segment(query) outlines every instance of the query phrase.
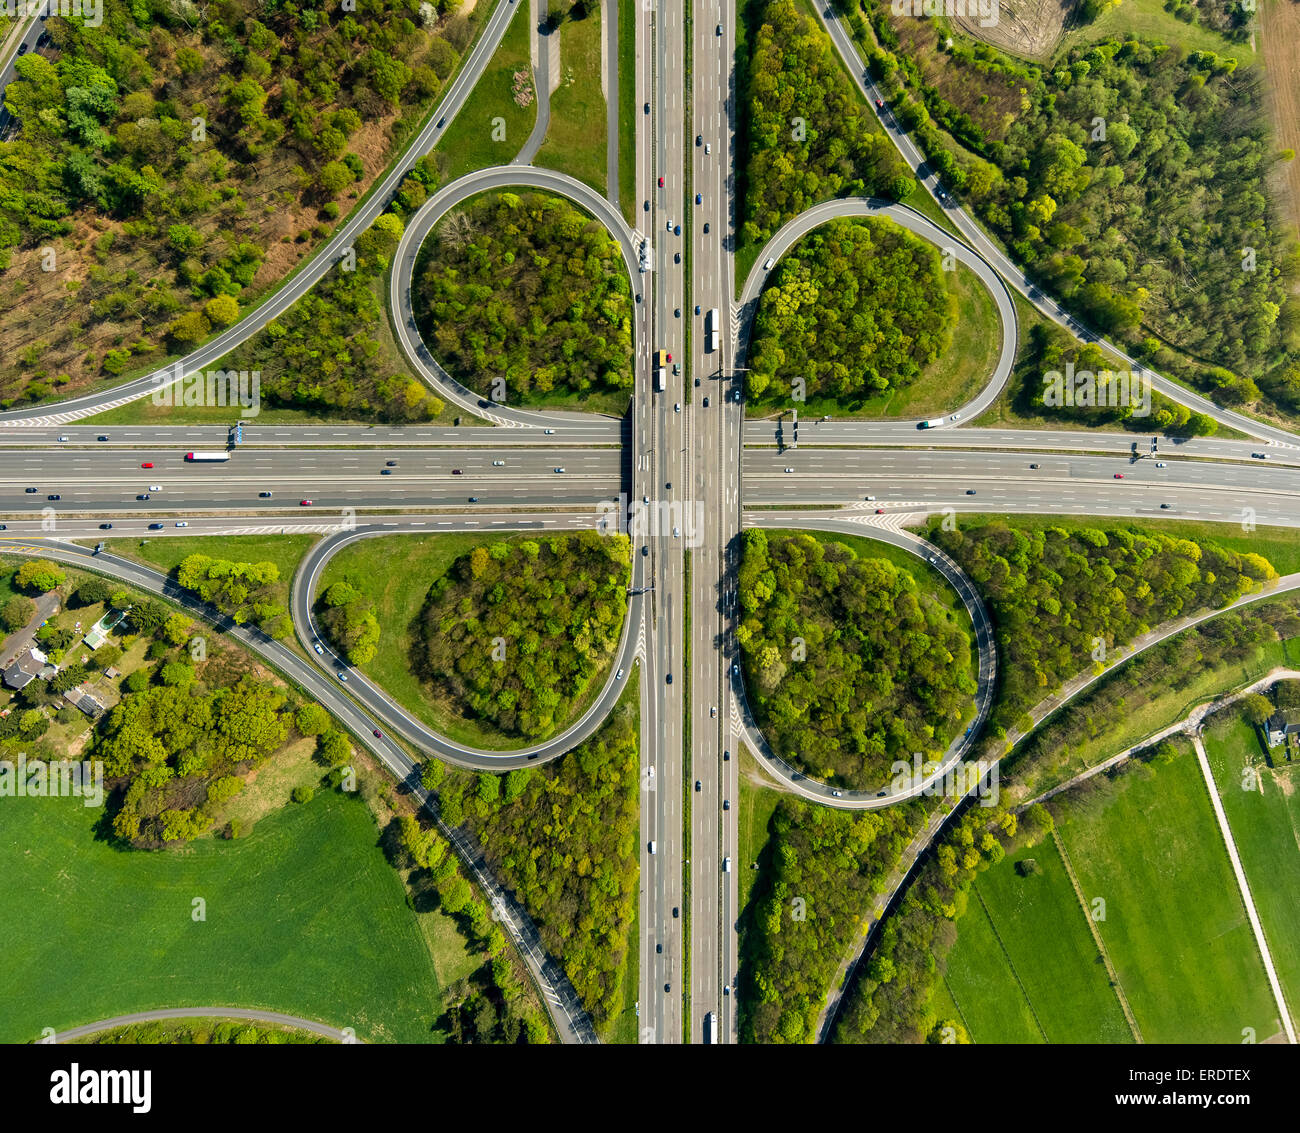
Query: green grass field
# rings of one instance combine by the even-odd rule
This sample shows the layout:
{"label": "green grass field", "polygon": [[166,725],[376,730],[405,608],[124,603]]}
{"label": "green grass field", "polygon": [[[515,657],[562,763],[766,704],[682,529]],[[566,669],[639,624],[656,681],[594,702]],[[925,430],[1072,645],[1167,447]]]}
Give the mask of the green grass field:
{"label": "green grass field", "polygon": [[[1216,714],[1204,731],[1204,743],[1217,786],[1284,995],[1293,1012],[1300,1001],[1300,793],[1300,763],[1286,761],[1281,747],[1274,749],[1274,767],[1268,767],[1256,731],[1239,711]],[[1244,772],[1249,766],[1258,770],[1258,780]],[[1252,782],[1258,789],[1242,789],[1245,782]]]}
{"label": "green grass field", "polygon": [[1012,976],[1003,951],[995,935],[989,916],[973,893],[966,912],[958,921],[959,943],[948,956],[947,983],[952,999],[959,1005],[974,1042],[1042,1044],[1046,1040],[1023,989]]}
{"label": "green grass field", "polygon": [[638,8],[636,0],[617,0],[619,7],[619,62],[619,194],[622,214],[630,227],[636,228],[635,211],[636,137],[637,121],[642,112],[636,103],[635,77],[636,71],[636,23]]}
{"label": "green grass field", "polygon": [[[1034,1031],[1054,1043],[1126,1043],[1132,1041],[1124,1016],[1054,843],[1048,839],[1032,849],[1013,854],[978,877],[967,914],[957,922],[958,939],[949,958],[949,969],[964,973],[968,988],[958,1005],[976,1043],[1019,1042],[1024,1020],[1020,1011],[1008,1012],[1005,1000],[1014,1005],[1018,997],[1031,1004],[1038,1021]],[[1024,878],[1016,874],[1015,862],[1032,857],[1040,871]],[[978,922],[983,911],[991,927],[967,934],[968,918]],[[976,950],[996,928],[997,949],[989,954]],[[1012,1031],[1001,1030],[1009,1018]]]}
{"label": "green grass field", "polygon": [[1279,1029],[1266,978],[1195,757],[1186,741],[1178,742],[1179,754],[1152,774],[1142,768],[1120,778],[1114,796],[1084,804],[1058,821],[1060,833],[1087,901],[1104,898],[1106,917],[1097,924],[1146,1043],[1239,1043],[1247,1026],[1262,1039]]}
{"label": "green grass field", "polygon": [[512,93],[515,71],[526,70],[532,86],[529,6],[521,1],[497,50],[457,116],[444,133],[436,148],[444,183],[478,169],[511,162],[523,146],[535,124],[537,111],[536,97],[526,108],[518,107]]}
{"label": "green grass field", "polygon": [[1188,53],[1201,50],[1213,52],[1222,57],[1234,57],[1242,67],[1256,61],[1256,55],[1249,43],[1236,44],[1210,29],[1185,23],[1164,8],[1162,0],[1124,0],[1092,21],[1064,35],[1058,46],[1058,54],[1070,48],[1112,39],[1140,38],[1177,46]]}
{"label": "green grass field", "polygon": [[154,539],[116,539],[104,541],[108,552],[149,564],[168,573],[190,555],[198,553],[238,562],[274,562],[279,569],[281,581],[289,584],[302,558],[319,537],[315,535],[254,536],[214,536],[162,537]]}
{"label": "green grass field", "polygon": [[[431,1026],[442,1010],[438,983],[430,953],[405,902],[405,887],[378,847],[378,829],[362,800],[322,791],[310,802],[267,816],[247,838],[228,842],[204,839],[176,852],[119,851],[95,836],[102,811],[83,807],[79,799],[3,799],[0,827],[0,939],[9,972],[0,1000],[0,1042],[29,1042],[46,1027],[62,1029],[132,1011],[184,1005],[263,1007],[354,1029],[366,1041],[437,1042]],[[197,923],[190,915],[196,898],[206,902],[206,920]]]}
{"label": "green grass field", "polygon": [[601,84],[602,25],[599,5],[594,5],[585,19],[565,22],[560,29],[560,81],[551,97],[551,117],[546,138],[537,156],[537,164],[564,172],[587,184],[604,195],[607,181],[606,152],[607,134],[606,103]]}
{"label": "green grass field", "polygon": [[764,774],[752,753],[742,744],[737,751],[732,751],[732,759],[739,758],[739,802],[739,813],[737,817],[738,829],[737,882],[739,906],[742,910],[747,906],[750,893],[759,876],[759,871],[750,867],[758,860],[769,837],[769,822],[781,798],[781,792],[773,788],[761,786],[754,780]]}

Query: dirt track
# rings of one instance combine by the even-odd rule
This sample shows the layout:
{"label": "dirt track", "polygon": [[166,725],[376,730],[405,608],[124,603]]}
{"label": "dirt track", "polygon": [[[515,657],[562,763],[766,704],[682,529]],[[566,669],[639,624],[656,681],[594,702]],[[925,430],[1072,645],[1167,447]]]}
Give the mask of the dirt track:
{"label": "dirt track", "polygon": [[978,15],[978,5],[970,0],[968,5],[976,10],[972,16],[953,16],[953,23],[973,40],[985,42],[1022,58],[1044,60],[1050,57],[1060,39],[1066,19],[1078,0],[1000,0],[998,7],[998,24],[991,27],[981,27]]}

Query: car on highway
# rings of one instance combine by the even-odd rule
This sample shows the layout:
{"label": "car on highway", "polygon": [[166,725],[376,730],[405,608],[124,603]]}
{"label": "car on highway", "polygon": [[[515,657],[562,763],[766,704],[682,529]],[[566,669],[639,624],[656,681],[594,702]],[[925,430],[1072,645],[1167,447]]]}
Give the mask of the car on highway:
{"label": "car on highway", "polygon": [[504,466],[506,462],[503,460],[495,460],[491,463],[493,467],[500,467]]}
{"label": "car on highway", "polygon": [[648,545],[643,545],[641,549],[641,553],[643,557],[648,556],[649,551],[648,549]]}
{"label": "car on highway", "polygon": [[301,499],[300,502],[300,506],[305,507],[313,506],[313,501],[309,499]]}
{"label": "car on highway", "polygon": [[699,206],[702,202],[702,195],[698,192],[695,197],[695,204]]}
{"label": "car on highway", "polygon": [[271,498],[273,494],[271,491],[263,491],[259,493],[259,498]]}
{"label": "car on highway", "polygon": [[875,105],[877,109],[883,109],[883,101],[878,98],[873,101],[875,101]]}
{"label": "car on highway", "polygon": [[451,470],[451,474],[456,475],[462,475],[463,473],[462,469],[458,468],[454,468]]}
{"label": "car on highway", "polygon": [[665,360],[671,363],[673,360],[673,356],[671,352],[665,352]]}
{"label": "car on highway", "polygon": [[387,476],[391,476],[393,473],[392,469],[386,468],[380,469],[380,475]]}
{"label": "car on highway", "polygon": [[680,414],[681,408],[680,404],[678,401],[674,406],[674,411]]}
{"label": "car on highway", "polygon": [[564,467],[555,467],[553,471],[557,474],[562,474],[566,471]]}
{"label": "car on highway", "polygon": [[64,435],[57,436],[57,441],[61,443],[67,442],[69,440],[68,436]]}
{"label": "car on highway", "polygon": [[148,530],[158,530],[163,529],[165,525],[159,522],[160,523],[152,523],[148,525]]}
{"label": "car on highway", "polygon": [[663,188],[665,184],[664,178],[661,175],[658,179],[658,187]]}
{"label": "car on highway", "polygon": [[162,491],[162,486],[157,484],[152,484],[147,487],[150,492],[158,491]]}
{"label": "car on highway", "polygon": [[319,655],[323,655],[323,648],[319,642],[320,641],[313,641],[313,647],[314,651]]}
{"label": "car on highway", "polygon": [[389,460],[385,463],[387,467],[393,467],[397,466],[398,462],[397,460]]}
{"label": "car on highway", "polygon": [[442,129],[444,126],[446,121],[445,117],[440,117],[436,125],[435,129]]}
{"label": "car on highway", "polygon": [[711,718],[717,718],[717,710],[716,706],[711,706]]}
{"label": "car on highway", "polygon": [[[553,435],[556,431],[553,429],[544,429],[544,435]],[[671,355],[669,355],[669,360],[671,360]]]}
{"label": "car on highway", "polygon": [[674,263],[680,264],[681,260],[681,252],[674,252]]}
{"label": "car on highway", "polygon": [[346,673],[340,670],[336,674],[339,680],[345,683],[348,681],[348,677]]}
{"label": "car on highway", "polygon": [[733,675],[740,675],[740,667],[738,663],[733,663]]}
{"label": "car on highway", "polygon": [[61,495],[57,493],[47,495],[47,500],[52,501],[57,501],[61,500]]}
{"label": "car on highway", "polygon": [[705,143],[705,151],[706,155],[711,154],[711,143]]}
{"label": "car on highway", "polygon": [[373,735],[377,738],[383,738],[383,733],[378,729],[372,729]]}
{"label": "car on highway", "polygon": [[34,487],[29,487],[25,490],[26,494],[33,494],[37,493],[38,489]]}
{"label": "car on highway", "polygon": [[681,312],[680,308],[674,308],[674,318],[681,318]]}
{"label": "car on highway", "polygon": [[705,408],[709,407],[709,397],[705,396],[702,403],[703,407]]}
{"label": "car on highway", "polygon": [[784,470],[785,473],[794,473],[795,469],[792,467],[786,467]]}
{"label": "car on highway", "polygon": [[956,412],[951,415],[949,419],[952,421],[960,420],[961,416],[961,412]]}
{"label": "car on highway", "polygon": [[719,37],[723,34],[721,24],[717,24],[715,30],[715,35]]}
{"label": "car on highway", "polygon": [[673,229],[673,222],[670,217],[666,222],[666,231],[671,233]]}
{"label": "car on highway", "polygon": [[102,523],[99,525],[99,529],[104,530],[110,530],[114,527],[112,523]]}
{"label": "car on highway", "polygon": [[1117,472],[1113,474],[1113,479],[1123,479],[1125,474]]}
{"label": "car on highway", "polygon": [[656,953],[661,955],[663,950],[662,943],[656,943]]}
{"label": "car on highway", "polygon": [[672,674],[668,673],[666,677],[666,683],[671,685],[672,681]]}
{"label": "car on highway", "polygon": [[695,791],[698,793],[702,791],[702,785],[701,781],[697,779],[695,782]]}
{"label": "car on highway", "polygon": [[650,103],[645,101],[643,111],[647,116],[650,112]]}
{"label": "car on highway", "polygon": [[967,489],[965,494],[970,495],[976,495],[978,490],[973,489]]}
{"label": "car on highway", "polygon": [[154,468],[154,462],[144,462],[139,466],[143,469],[150,469]]}
{"label": "car on highway", "polygon": [[1172,508],[1172,504],[1166,502],[1161,504],[1159,508],[1167,510]]}
{"label": "car on highway", "polygon": [[775,262],[775,258],[769,258],[764,262],[763,269],[765,271],[770,271],[773,266]]}
{"label": "car on highway", "polygon": [[680,537],[680,531],[679,527],[674,526],[672,533],[674,538]]}
{"label": "car on highway", "polygon": [[681,232],[680,224],[678,224],[673,227],[673,231],[674,235],[680,236]]}
{"label": "car on highway", "polygon": [[[674,362],[673,367],[673,372],[674,376],[680,376],[680,365]],[[694,381],[697,386],[700,384],[698,378]]]}
{"label": "car on highway", "polygon": [[709,234],[710,230],[710,226],[708,222],[704,222],[703,229],[704,234]]}
{"label": "car on highway", "polygon": [[1040,465],[1037,463],[1031,463],[1028,467],[1032,470],[1036,470],[1040,468]]}
{"label": "car on highway", "polygon": [[671,993],[671,983],[664,983],[664,989],[665,993]]}
{"label": "car on highway", "polygon": [[741,399],[741,390],[737,389],[733,391],[733,400],[738,403]]}
{"label": "car on highway", "polygon": [[724,761],[729,761],[729,750],[725,750],[723,755]]}
{"label": "car on highway", "polygon": [[1167,467],[1167,462],[1157,462],[1155,467],[1159,468],[1163,468]]}
{"label": "car on highway", "polygon": [[643,203],[643,210],[648,212],[650,209],[650,203],[647,198]]}
{"label": "car on highway", "polygon": [[836,789],[832,789],[831,793],[833,797],[839,798],[842,797],[842,791]]}
{"label": "car on highway", "polygon": [[674,906],[672,912],[673,918],[679,918],[680,915],[679,908],[680,907]]}
{"label": "car on highway", "polygon": [[179,521],[174,523],[174,527],[179,528],[187,528],[190,524],[186,521]]}
{"label": "car on highway", "polygon": [[620,680],[624,677],[624,669],[620,667],[617,671],[615,679]]}
{"label": "car on highway", "polygon": [[102,442],[108,441],[109,437],[106,435],[97,435],[97,441]]}
{"label": "car on highway", "polygon": [[1265,460],[1269,460],[1269,454],[1262,452],[1252,452],[1251,457],[1255,459]]}
{"label": "car on highway", "polygon": [[142,494],[138,494],[136,498],[139,501],[148,501],[151,497],[149,493],[144,493]]}
{"label": "car on highway", "polygon": [[702,145],[703,143],[702,135],[697,134],[696,141],[695,143],[697,147]]}
{"label": "car on highway", "polygon": [[29,47],[29,45],[25,43],[20,43],[17,53],[20,56],[26,53]]}

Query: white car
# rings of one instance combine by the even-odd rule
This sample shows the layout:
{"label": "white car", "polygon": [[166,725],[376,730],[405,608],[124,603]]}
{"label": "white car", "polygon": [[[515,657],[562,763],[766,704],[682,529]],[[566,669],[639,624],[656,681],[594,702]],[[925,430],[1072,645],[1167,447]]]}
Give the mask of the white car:
{"label": "white car", "polygon": [[501,467],[505,465],[505,462],[502,460],[495,460],[492,462],[492,466],[497,467]]}
{"label": "white car", "polygon": [[345,683],[348,681],[348,677],[345,672],[339,671],[337,674],[339,680]]}
{"label": "white car", "polygon": [[874,502],[877,498],[873,495],[865,495],[865,501]]}
{"label": "white car", "polygon": [[313,642],[313,648],[315,652],[319,655],[323,655],[323,648],[319,642]]}
{"label": "white car", "polygon": [[680,402],[674,404],[674,412],[680,413],[681,409]]}
{"label": "white car", "polygon": [[1157,462],[1155,467],[1159,468],[1163,468],[1167,467],[1167,462]]}
{"label": "white car", "polygon": [[177,528],[186,528],[190,525],[185,521],[180,521],[173,524]]}
{"label": "white car", "polygon": [[544,429],[544,435],[553,435],[556,431],[553,429]]}
{"label": "white car", "polygon": [[714,705],[711,709],[711,718],[717,718],[717,709]]}
{"label": "white car", "polygon": [[61,443],[68,442],[69,438],[65,435],[60,435],[62,436],[57,437],[57,441]]}
{"label": "white car", "polygon": [[842,792],[836,788],[831,791],[833,797],[839,798],[842,797]]}
{"label": "white car", "polygon": [[711,143],[705,143],[705,151],[706,155],[711,154]]}
{"label": "white car", "polygon": [[960,412],[951,415],[949,420],[954,421],[959,420],[961,416]]}
{"label": "white car", "polygon": [[795,469],[792,467],[787,467],[784,469],[785,473],[794,473]]}
{"label": "white car", "polygon": [[148,486],[148,491],[153,492],[160,491],[162,490],[162,486],[158,484],[152,484]]}
{"label": "white car", "polygon": [[680,537],[680,530],[678,527],[674,527],[672,533],[674,537]]}
{"label": "white car", "polygon": [[624,674],[624,668],[619,668],[616,673],[616,680],[621,680]]}
{"label": "white car", "polygon": [[555,467],[554,472],[557,474],[562,474],[566,471],[564,467]]}

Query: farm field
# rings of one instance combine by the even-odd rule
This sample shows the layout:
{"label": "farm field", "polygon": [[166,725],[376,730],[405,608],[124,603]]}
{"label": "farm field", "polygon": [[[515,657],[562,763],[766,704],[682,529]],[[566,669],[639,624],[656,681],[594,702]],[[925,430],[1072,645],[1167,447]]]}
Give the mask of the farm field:
{"label": "farm field", "polygon": [[1146,1043],[1239,1043],[1247,1026],[1263,1039],[1280,1029],[1261,962],[1194,755],[1186,741],[1179,741],[1175,758],[1155,769],[1140,767],[1120,777],[1110,793],[1081,803],[1077,808],[1053,806],[1062,840],[1088,902],[1105,900],[1105,919],[1097,924]]}
{"label": "farm field", "polygon": [[[407,905],[405,888],[378,845],[378,830],[364,801],[320,791],[311,801],[266,817],[248,837],[225,842],[206,838],[176,852],[122,851],[100,836],[102,810],[83,807],[80,799],[4,799],[0,827],[0,939],[10,975],[0,1042],[31,1042],[46,1026],[59,1029],[148,1008],[194,1005],[261,1007],[354,1029],[363,1041],[438,1042],[432,1027],[442,1010],[440,987],[428,948]],[[205,901],[203,921],[191,917],[196,898]]]}
{"label": "farm field", "polygon": [[[1300,999],[1300,795],[1300,765],[1277,755],[1274,768],[1265,764],[1264,750],[1252,726],[1239,711],[1217,714],[1203,732],[1206,752],[1283,992],[1293,1014]],[[1246,767],[1258,769],[1258,790],[1243,790]]]}
{"label": "farm field", "polygon": [[[964,971],[979,969],[985,979],[958,1003],[975,1042],[1019,1042],[1015,1036],[999,1032],[999,1014],[986,1003],[987,992],[999,1000],[1027,999],[1050,1043],[1125,1043],[1133,1041],[1059,854],[1052,840],[1045,840],[1037,846],[1011,854],[976,880],[967,914],[957,921],[958,939],[948,962]],[[992,954],[975,953],[975,944],[983,940],[982,930],[967,934],[967,918],[977,918],[986,912],[999,945]],[[1039,872],[1020,877],[1015,865],[1033,859]]]}

